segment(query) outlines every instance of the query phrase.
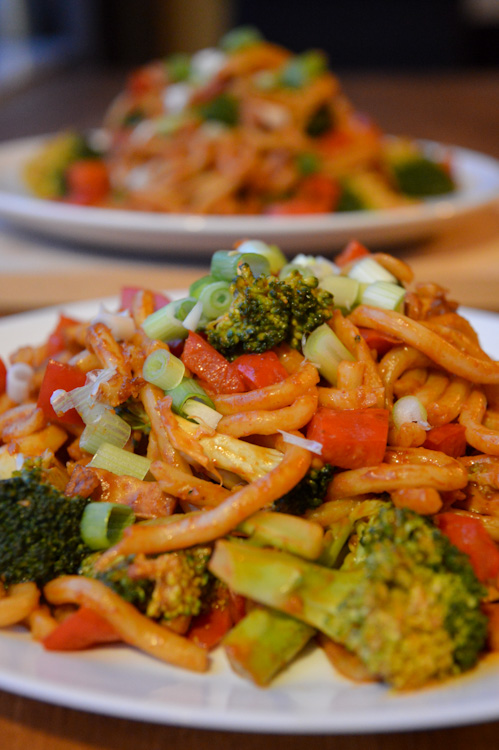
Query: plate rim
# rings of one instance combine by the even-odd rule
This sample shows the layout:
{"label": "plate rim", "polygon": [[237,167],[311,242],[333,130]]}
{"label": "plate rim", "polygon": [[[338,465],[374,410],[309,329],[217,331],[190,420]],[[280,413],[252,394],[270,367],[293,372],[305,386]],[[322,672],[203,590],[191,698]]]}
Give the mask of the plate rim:
{"label": "plate rim", "polygon": [[[214,242],[246,236],[257,236],[281,241],[283,247],[290,243],[296,244],[296,235],[301,239],[308,238],[309,242],[335,243],[335,237],[355,236],[362,241],[362,237],[370,233],[381,241],[390,242],[390,235],[408,234],[408,239],[430,233],[458,218],[487,207],[499,199],[499,160],[484,153],[463,147],[424,139],[419,140],[426,150],[437,149],[452,152],[460,170],[471,163],[489,172],[494,185],[483,184],[470,190],[465,187],[453,194],[426,199],[423,203],[391,209],[308,216],[277,217],[271,216],[205,216],[190,214],[170,214],[68,205],[46,200],[7,188],[0,177],[0,217],[22,226],[34,226],[36,230],[46,233],[85,241],[84,228],[92,244],[99,240],[104,244],[116,243],[121,235],[127,249],[127,239],[119,232],[141,234],[147,249],[161,252],[161,247],[155,248],[160,238],[175,244],[171,247],[194,246],[202,252],[207,244],[214,250]],[[49,138],[50,134],[0,142],[0,164],[9,158],[16,162],[16,153],[34,147]],[[22,164],[18,157],[17,170]]]}

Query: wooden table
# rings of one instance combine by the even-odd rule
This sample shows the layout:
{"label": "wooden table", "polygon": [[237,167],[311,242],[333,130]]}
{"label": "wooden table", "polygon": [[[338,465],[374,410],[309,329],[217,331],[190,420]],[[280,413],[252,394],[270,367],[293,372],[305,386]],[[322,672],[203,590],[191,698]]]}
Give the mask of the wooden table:
{"label": "wooden table", "polygon": [[[0,747],[9,750],[80,750],[100,748],[107,750],[154,750],[161,748],[191,750],[208,747],[268,750],[283,747],[292,750],[333,747],[337,750],[460,750],[493,748],[499,746],[499,722],[444,730],[372,735],[328,736],[278,736],[195,730],[149,724],[94,715],[46,704],[0,691]],[[207,258],[142,260],[92,253],[80,248],[57,246],[41,238],[27,237],[0,225],[0,315],[32,309],[41,305],[113,294],[124,284],[143,285],[158,288],[184,288],[206,268]],[[386,131],[408,133],[483,151],[499,158],[499,72],[490,72],[420,75],[343,75],[345,89],[359,107],[371,113]],[[490,209],[439,236],[417,245],[397,248],[397,252],[412,264],[420,280],[435,280],[449,288],[452,296],[464,304],[499,311],[499,215],[497,209]],[[0,103],[0,141],[54,131],[72,125],[83,128],[98,125],[102,111],[123,80],[122,72],[80,70],[57,76]]]}

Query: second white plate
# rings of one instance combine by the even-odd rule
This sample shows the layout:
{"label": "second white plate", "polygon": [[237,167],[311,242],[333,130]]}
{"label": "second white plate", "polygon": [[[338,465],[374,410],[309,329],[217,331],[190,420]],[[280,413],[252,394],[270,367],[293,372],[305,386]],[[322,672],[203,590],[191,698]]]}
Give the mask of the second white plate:
{"label": "second white plate", "polygon": [[437,232],[456,220],[479,210],[499,199],[499,161],[474,151],[451,146],[444,147],[434,143],[425,143],[427,149],[444,148],[450,152],[460,189],[453,195],[427,200],[415,206],[379,211],[365,211],[293,217],[251,216],[204,216],[165,214],[74,206],[43,200],[30,196],[22,183],[21,172],[23,164],[42,144],[44,137],[8,142],[0,145],[0,217],[17,227],[67,241],[98,247],[106,247],[108,251],[158,254],[166,257],[173,251],[181,250],[197,256],[231,246],[234,241],[244,238],[257,238],[279,244],[284,251],[338,250],[353,237],[371,246],[388,245],[421,239]]}

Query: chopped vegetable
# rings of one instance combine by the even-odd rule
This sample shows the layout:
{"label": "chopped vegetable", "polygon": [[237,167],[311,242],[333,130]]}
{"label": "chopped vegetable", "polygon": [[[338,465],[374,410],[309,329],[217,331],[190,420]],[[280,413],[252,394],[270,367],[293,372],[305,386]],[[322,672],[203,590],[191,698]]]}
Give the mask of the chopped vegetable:
{"label": "chopped vegetable", "polygon": [[389,412],[385,409],[371,408],[347,410],[335,410],[320,406],[307,428],[307,438],[317,441],[323,445],[322,456],[325,461],[341,468],[350,469],[376,465],[382,462],[387,445],[389,418]]}

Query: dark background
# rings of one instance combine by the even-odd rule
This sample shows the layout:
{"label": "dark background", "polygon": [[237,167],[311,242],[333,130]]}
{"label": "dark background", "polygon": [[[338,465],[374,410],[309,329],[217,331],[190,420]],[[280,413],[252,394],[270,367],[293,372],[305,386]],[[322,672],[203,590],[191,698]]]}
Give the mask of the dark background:
{"label": "dark background", "polygon": [[497,66],[499,62],[499,12],[485,14],[480,11],[484,0],[311,0],[296,2],[292,0],[32,0],[26,3],[32,37],[56,38],[63,36],[72,39],[73,56],[107,64],[133,65],[179,50],[192,51],[200,47],[215,44],[220,34],[233,25],[250,23],[256,25],[268,39],[282,44],[298,52],[311,47],[322,48],[328,52],[333,69],[423,69]]}

